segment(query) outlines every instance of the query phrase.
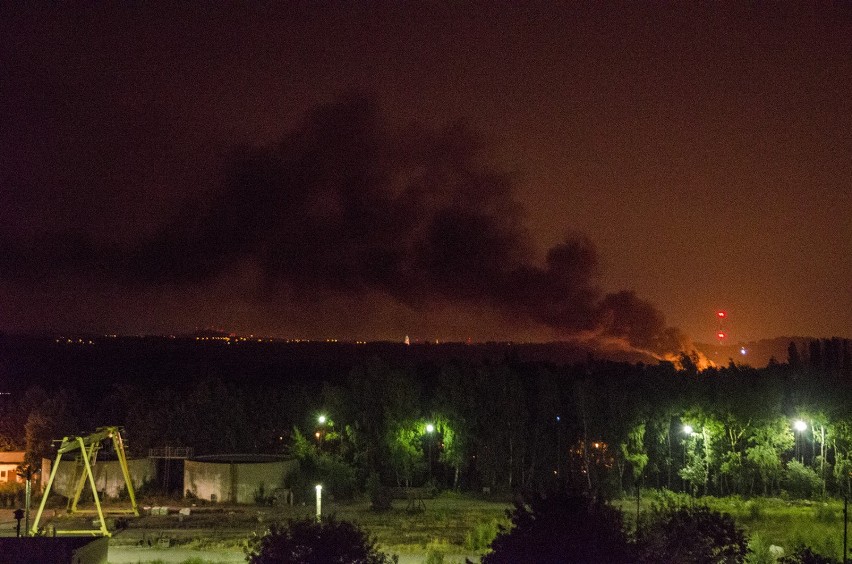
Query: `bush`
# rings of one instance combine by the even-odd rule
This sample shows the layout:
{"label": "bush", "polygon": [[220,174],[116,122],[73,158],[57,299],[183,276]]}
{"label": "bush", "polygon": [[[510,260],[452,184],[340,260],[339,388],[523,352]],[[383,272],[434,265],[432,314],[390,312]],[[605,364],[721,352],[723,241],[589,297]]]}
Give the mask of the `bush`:
{"label": "bush", "polygon": [[750,500],[745,504],[745,508],[747,513],[748,519],[752,521],[759,521],[763,516],[763,502],[759,499],[753,499],[755,500]]}
{"label": "bush", "polygon": [[496,521],[484,523],[478,523],[473,530],[468,532],[465,539],[465,549],[478,552],[487,549],[495,539],[500,530]]}
{"label": "bush", "polygon": [[791,460],[787,465],[784,474],[784,487],[791,497],[796,498],[811,498],[822,491],[822,481],[815,471],[796,460]]}
{"label": "bush", "polygon": [[514,511],[506,511],[513,525],[508,531],[501,524],[499,533],[491,544],[492,551],[481,559],[482,564],[494,564],[528,562],[606,562],[612,564],[633,561],[632,547],[628,541],[620,512],[599,501],[585,497],[561,494],[548,497],[538,497],[531,499],[528,506],[521,502],[516,502]]}
{"label": "bush", "polygon": [[314,488],[316,484],[323,484],[323,492],[327,492],[336,500],[348,500],[354,497],[356,486],[355,472],[353,468],[337,457],[323,453],[300,459],[299,468],[288,476],[287,484],[299,501],[311,500],[314,495]]}
{"label": "bush", "polygon": [[817,504],[814,510],[814,516],[817,521],[828,524],[833,524],[839,519],[838,514],[826,503]]}
{"label": "bush", "polygon": [[776,564],[777,559],[773,554],[771,550],[771,543],[767,542],[759,534],[753,534],[748,545],[749,549],[749,553],[746,559],[747,564]]}
{"label": "bush", "polygon": [[310,518],[299,520],[290,520],[285,527],[274,523],[263,536],[258,536],[250,540],[246,549],[247,561],[251,564],[321,564],[334,563],[387,564],[398,561],[396,556],[391,557],[377,550],[375,545],[375,541],[356,525],[347,521],[337,521],[333,516],[320,522]]}
{"label": "bush", "polygon": [[261,482],[258,487],[258,488],[254,493],[254,500],[257,505],[266,506],[270,506],[274,504],[275,498],[272,494],[272,492],[267,492],[266,488],[265,483]]}
{"label": "bush", "polygon": [[829,557],[823,556],[814,552],[810,547],[800,545],[795,549],[793,553],[788,556],[783,557],[779,560],[779,564],[837,564],[837,561]]}
{"label": "bush", "polygon": [[646,525],[639,531],[637,542],[640,555],[640,562],[654,563],[661,562],[679,562],[708,563],[712,562],[743,563],[748,552],[747,539],[742,529],[738,528],[730,515],[714,512],[704,505],[672,509],[668,508],[655,511],[649,517]]}

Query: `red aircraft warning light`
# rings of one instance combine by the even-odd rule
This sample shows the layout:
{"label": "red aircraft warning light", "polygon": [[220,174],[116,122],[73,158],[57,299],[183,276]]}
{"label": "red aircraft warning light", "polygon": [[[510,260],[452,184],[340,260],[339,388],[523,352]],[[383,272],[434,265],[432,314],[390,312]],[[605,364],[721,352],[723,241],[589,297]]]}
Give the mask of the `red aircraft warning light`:
{"label": "red aircraft warning light", "polygon": [[720,319],[726,317],[726,312],[722,311],[718,311],[717,314],[717,315]]}
{"label": "red aircraft warning light", "polygon": [[717,333],[717,336],[720,340],[726,338],[726,334],[725,333],[720,331],[720,332]]}

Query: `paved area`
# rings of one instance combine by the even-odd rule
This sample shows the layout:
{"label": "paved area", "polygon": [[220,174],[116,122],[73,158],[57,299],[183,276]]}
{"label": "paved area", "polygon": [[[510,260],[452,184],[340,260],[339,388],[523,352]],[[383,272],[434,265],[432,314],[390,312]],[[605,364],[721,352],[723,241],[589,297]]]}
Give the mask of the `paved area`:
{"label": "paved area", "polygon": [[180,563],[188,561],[201,561],[212,564],[232,564],[241,563],[245,564],[246,560],[244,553],[240,551],[212,550],[198,550],[178,548],[170,548],[164,549],[144,547],[110,546],[108,558],[110,564],[143,564],[152,562],[173,563]]}

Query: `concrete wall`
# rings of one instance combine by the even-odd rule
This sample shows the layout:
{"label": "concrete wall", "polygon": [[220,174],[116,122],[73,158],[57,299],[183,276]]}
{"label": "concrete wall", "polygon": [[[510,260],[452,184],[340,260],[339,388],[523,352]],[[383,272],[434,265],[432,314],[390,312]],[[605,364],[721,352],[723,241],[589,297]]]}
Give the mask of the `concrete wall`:
{"label": "concrete wall", "polygon": [[200,499],[242,503],[253,503],[262,483],[266,495],[283,486],[285,478],[299,466],[297,460],[283,460],[252,462],[248,461],[237,461],[229,462],[194,460],[186,460],[184,466],[184,489]]}
{"label": "concrete wall", "polygon": [[[125,481],[118,461],[97,461],[93,469],[97,490],[112,498],[118,497],[119,491],[125,488]],[[50,491],[70,498],[76,484],[73,477],[78,463],[73,460],[62,460]],[[128,459],[128,468],[134,488],[140,488],[145,481],[154,481],[156,469],[153,459]],[[43,484],[46,486],[52,464],[51,460],[43,459]],[[84,491],[91,491],[91,487],[87,482],[84,487]]]}

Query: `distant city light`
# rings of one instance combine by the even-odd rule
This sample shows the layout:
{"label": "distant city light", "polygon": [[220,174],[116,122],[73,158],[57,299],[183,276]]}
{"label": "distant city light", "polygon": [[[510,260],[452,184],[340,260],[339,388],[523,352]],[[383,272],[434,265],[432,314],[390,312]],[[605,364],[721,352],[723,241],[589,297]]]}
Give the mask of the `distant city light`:
{"label": "distant city light", "polygon": [[747,353],[747,349],[745,347],[741,347],[740,351],[741,355],[745,356]]}

